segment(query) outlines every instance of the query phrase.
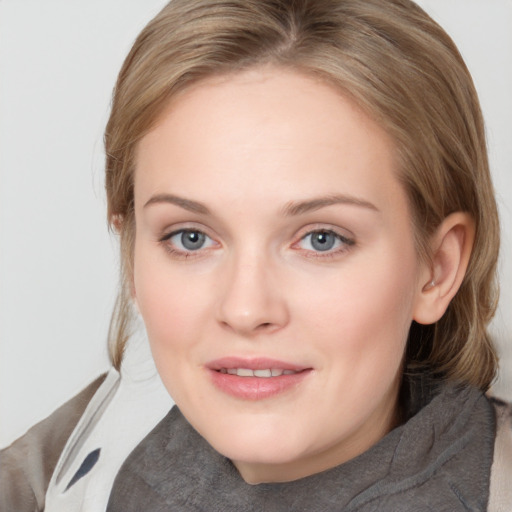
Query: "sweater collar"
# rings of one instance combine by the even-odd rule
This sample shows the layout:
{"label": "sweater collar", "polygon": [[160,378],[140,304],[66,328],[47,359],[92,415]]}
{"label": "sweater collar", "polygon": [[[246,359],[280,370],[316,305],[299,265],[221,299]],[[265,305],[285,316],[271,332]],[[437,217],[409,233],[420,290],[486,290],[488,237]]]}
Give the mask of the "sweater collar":
{"label": "sweater collar", "polygon": [[[399,503],[409,495],[418,496],[418,489],[422,488],[429,507],[433,497],[443,503],[453,503],[451,510],[477,510],[484,510],[487,499],[494,433],[493,412],[487,400],[477,389],[444,384],[436,395],[436,386],[427,386],[426,392],[411,394],[423,403],[413,405],[419,411],[363,454],[337,467],[293,482],[252,485],[245,483],[232,463],[213,449],[189,424],[176,406],[127,459],[116,479],[107,511],[154,510],[148,504],[152,501],[173,510],[195,510],[228,511],[253,510],[284,511],[295,510],[300,502],[300,510],[374,510],[375,503],[380,503],[378,510],[394,510],[395,504],[386,509],[380,508],[384,500]],[[138,498],[137,482],[144,482],[144,495],[139,508],[127,508],[126,499],[135,504]]]}

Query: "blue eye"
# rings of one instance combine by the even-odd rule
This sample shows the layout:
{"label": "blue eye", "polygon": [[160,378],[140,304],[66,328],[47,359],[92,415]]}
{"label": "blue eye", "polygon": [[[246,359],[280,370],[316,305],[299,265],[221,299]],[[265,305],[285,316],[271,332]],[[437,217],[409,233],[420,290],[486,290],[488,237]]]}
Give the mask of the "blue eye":
{"label": "blue eye", "polygon": [[172,245],[175,250],[183,252],[192,252],[212,246],[215,242],[204,233],[198,230],[184,229],[172,233],[163,239],[166,240]]}
{"label": "blue eye", "polygon": [[299,245],[303,249],[319,252],[326,252],[338,249],[343,246],[349,245],[353,245],[353,241],[346,238],[330,230],[316,230],[318,231],[313,231],[305,235],[301,240]]}

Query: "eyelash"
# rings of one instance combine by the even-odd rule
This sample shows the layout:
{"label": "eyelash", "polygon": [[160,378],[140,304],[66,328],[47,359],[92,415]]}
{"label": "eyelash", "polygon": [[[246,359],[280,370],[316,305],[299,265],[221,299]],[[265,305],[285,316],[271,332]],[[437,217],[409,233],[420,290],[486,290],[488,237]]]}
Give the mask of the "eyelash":
{"label": "eyelash", "polygon": [[333,235],[339,244],[338,248],[330,249],[323,251],[318,251],[306,249],[306,256],[310,258],[333,258],[347,252],[351,247],[355,245],[355,241],[345,236],[333,229],[320,228],[318,229],[313,229],[308,231],[296,242],[291,246],[293,247],[303,242],[306,238],[316,234]]}
{"label": "eyelash", "polygon": [[183,250],[177,249],[169,242],[173,237],[181,234],[182,235],[186,233],[196,233],[202,235],[208,239],[212,241],[214,240],[201,230],[193,228],[180,228],[182,229],[175,230],[162,236],[159,241],[164,247],[166,251],[174,257],[178,259],[188,259],[200,256],[203,248],[199,248],[198,250]]}
{"label": "eyelash", "polygon": [[[343,235],[332,229],[319,228],[310,230],[301,236],[298,241],[292,244],[292,249],[309,237],[316,234],[333,235],[339,244],[337,248],[324,251],[317,251],[309,249],[297,249],[305,252],[306,257],[311,258],[332,258],[348,251],[351,247],[355,245],[355,241]],[[187,233],[196,233],[205,237],[215,244],[212,238],[203,231],[199,229],[189,228],[182,228],[163,235],[158,241],[164,246],[166,251],[174,257],[180,259],[187,259],[200,257],[204,250],[209,250],[202,247],[196,250],[184,250],[178,249],[169,242],[173,237]]]}

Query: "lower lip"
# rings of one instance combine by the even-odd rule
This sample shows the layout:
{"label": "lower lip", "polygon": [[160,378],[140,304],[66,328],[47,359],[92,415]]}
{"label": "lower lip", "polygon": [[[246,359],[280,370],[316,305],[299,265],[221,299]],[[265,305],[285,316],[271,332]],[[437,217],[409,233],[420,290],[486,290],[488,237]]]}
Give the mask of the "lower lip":
{"label": "lower lip", "polygon": [[293,374],[267,378],[255,377],[241,377],[209,369],[213,383],[216,387],[225,393],[238,398],[256,401],[272,397],[292,389],[298,385],[310,374],[311,370],[306,370]]}

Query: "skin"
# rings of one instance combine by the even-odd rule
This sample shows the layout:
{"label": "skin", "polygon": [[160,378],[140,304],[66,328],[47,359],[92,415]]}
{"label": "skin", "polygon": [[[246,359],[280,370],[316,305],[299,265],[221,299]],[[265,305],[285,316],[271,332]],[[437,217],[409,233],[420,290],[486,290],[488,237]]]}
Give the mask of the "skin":
{"label": "skin", "polygon": [[[274,68],[259,68],[227,77],[210,79],[193,86],[172,100],[153,130],[141,140],[136,158],[135,185],[136,237],[134,255],[134,297],[145,322],[154,358],[163,382],[189,422],[215,449],[232,460],[247,483],[291,481],[335,466],[368,450],[396,425],[397,400],[404,350],[411,321],[416,317],[432,321],[423,296],[438,297],[437,291],[424,287],[433,278],[416,255],[408,200],[399,182],[393,144],[384,131],[335,88],[298,73]],[[309,369],[299,383],[265,399],[245,399],[227,394],[212,383],[209,361],[234,356],[246,359],[267,357]],[[207,234],[204,244],[194,251],[182,246],[180,229]],[[314,231],[335,231],[333,249],[320,252],[312,243]]]}

